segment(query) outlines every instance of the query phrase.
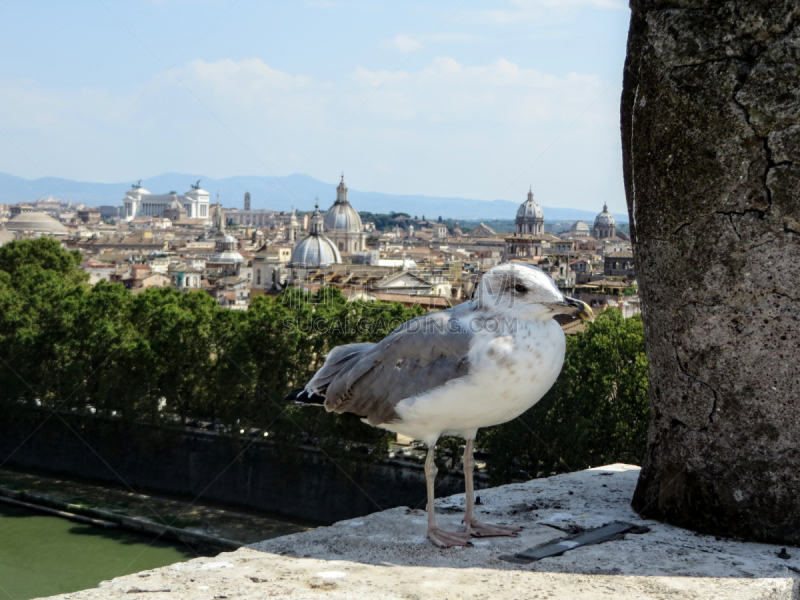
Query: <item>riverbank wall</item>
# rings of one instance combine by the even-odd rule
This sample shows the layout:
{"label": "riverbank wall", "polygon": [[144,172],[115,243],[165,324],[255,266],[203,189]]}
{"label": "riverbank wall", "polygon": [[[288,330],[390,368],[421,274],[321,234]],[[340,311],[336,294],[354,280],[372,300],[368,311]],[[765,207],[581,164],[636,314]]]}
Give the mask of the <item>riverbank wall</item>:
{"label": "riverbank wall", "polygon": [[[42,413],[34,418],[0,420],[0,462],[13,466],[66,474],[95,481],[119,484],[135,489],[179,495],[264,511],[324,524],[357,517],[398,506],[424,507],[426,494],[423,467],[414,463],[390,460],[349,470],[315,447],[288,447],[263,439],[233,439],[211,432],[178,428],[160,428],[139,424],[125,424],[108,419],[70,415],[60,418]],[[454,471],[437,482],[437,496],[463,492],[463,475]],[[475,488],[488,487],[487,478],[478,476]]]}

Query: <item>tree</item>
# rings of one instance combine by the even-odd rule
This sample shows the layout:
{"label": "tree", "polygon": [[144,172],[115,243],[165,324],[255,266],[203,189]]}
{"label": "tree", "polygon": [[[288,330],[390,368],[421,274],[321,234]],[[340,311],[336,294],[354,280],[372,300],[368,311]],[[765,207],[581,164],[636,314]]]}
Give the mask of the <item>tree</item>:
{"label": "tree", "polygon": [[12,242],[0,248],[0,324],[0,386],[4,399],[15,402],[33,402],[53,406],[68,400],[83,379],[72,365],[77,346],[73,328],[77,308],[81,305],[88,290],[83,283],[88,276],[76,268],[80,263],[80,253],[65,251],[55,239],[42,237],[37,239]]}
{"label": "tree", "polygon": [[800,544],[800,474],[797,442],[800,437],[800,413],[797,409],[797,385],[800,380],[800,270],[800,164],[800,40],[795,25],[798,4],[792,0],[758,1],[693,2],[690,9],[663,2],[633,2],[622,102],[623,161],[639,292],[643,302],[652,409],[649,442],[632,506],[643,515],[706,532],[786,544]]}
{"label": "tree", "polygon": [[238,435],[254,427],[270,429],[279,443],[298,444],[305,433],[330,455],[355,473],[365,461],[374,461],[386,455],[392,435],[352,419],[316,408],[298,408],[284,400],[288,392],[307,383],[333,346],[381,339],[401,323],[423,312],[420,308],[405,309],[400,303],[347,302],[338,289],[324,287],[314,294],[291,288],[278,298],[256,297],[247,312],[223,310],[206,292],[183,293],[171,288],[150,288],[133,295],[120,284],[86,285],[86,274],[79,270],[80,254],[63,250],[55,240],[42,239],[12,243],[0,249],[0,409],[5,414],[34,405],[55,409],[120,417],[123,427],[138,421],[170,425],[177,419],[183,424],[195,419],[221,422],[225,434]]}
{"label": "tree", "polygon": [[[205,292],[183,292],[170,288],[148,288],[134,297],[132,311],[134,327],[143,334],[143,343],[140,356],[143,362],[139,375],[148,382],[150,392],[146,400],[148,407],[146,412],[152,415],[160,409],[179,415],[184,424],[191,417],[208,416],[201,412],[201,407],[206,406],[209,392],[207,376],[212,369],[215,346],[212,324],[215,311],[220,310],[215,301]],[[165,403],[162,407],[159,403],[163,397]]]}
{"label": "tree", "polygon": [[514,421],[482,431],[478,444],[490,452],[488,467],[490,476],[496,484],[588,468],[616,462],[639,464],[644,453],[648,420],[648,382],[642,322],[639,315],[625,320],[619,310],[609,307],[583,332],[567,338],[567,350],[564,365],[556,383],[540,402]]}
{"label": "tree", "polygon": [[82,255],[78,250],[68,251],[64,250],[56,239],[51,237],[41,237],[36,239],[12,241],[0,248],[0,270],[8,273],[13,280],[23,275],[22,271],[41,270],[49,271],[67,278],[69,282],[75,283],[88,280],[88,275],[77,269],[82,261]]}

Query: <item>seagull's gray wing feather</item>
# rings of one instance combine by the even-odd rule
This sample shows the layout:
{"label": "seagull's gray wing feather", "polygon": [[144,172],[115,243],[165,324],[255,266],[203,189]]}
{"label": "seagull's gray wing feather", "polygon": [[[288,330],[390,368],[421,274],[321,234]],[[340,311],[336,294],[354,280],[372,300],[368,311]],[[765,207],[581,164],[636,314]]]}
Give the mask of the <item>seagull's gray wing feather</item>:
{"label": "seagull's gray wing feather", "polygon": [[327,356],[324,364],[306,385],[305,389],[310,392],[324,395],[329,385],[339,374],[343,370],[347,368],[348,364],[357,361],[360,356],[371,348],[376,345],[373,343],[355,343],[334,347]]}
{"label": "seagull's gray wing feather", "polygon": [[442,386],[450,380],[468,375],[468,354],[472,334],[457,317],[465,311],[462,305],[454,309],[436,312],[416,318],[400,326],[382,341],[373,345],[363,344],[353,352],[344,349],[357,345],[352,345],[334,349],[322,369],[326,369],[330,360],[338,362],[335,375],[327,373],[324,378],[327,383],[325,407],[330,411],[354,413],[368,419],[371,424],[376,425],[396,420],[395,405],[402,400]]}

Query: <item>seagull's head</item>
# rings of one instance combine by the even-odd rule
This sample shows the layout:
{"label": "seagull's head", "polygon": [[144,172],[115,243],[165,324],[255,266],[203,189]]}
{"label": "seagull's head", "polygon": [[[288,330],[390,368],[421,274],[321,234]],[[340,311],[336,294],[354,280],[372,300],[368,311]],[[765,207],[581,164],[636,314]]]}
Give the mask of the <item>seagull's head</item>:
{"label": "seagull's head", "polygon": [[565,314],[584,319],[593,319],[593,314],[590,308],[585,302],[564,296],[558,289],[552,279],[540,269],[523,263],[509,262],[495,266],[485,273],[482,277],[473,300],[477,308],[489,311],[518,316],[527,320],[546,320],[558,314]]}

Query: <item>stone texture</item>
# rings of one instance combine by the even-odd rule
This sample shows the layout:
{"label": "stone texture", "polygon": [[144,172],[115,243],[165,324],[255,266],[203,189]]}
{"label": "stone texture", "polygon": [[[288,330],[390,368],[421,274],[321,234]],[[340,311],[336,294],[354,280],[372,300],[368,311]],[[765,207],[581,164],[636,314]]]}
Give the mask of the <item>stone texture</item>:
{"label": "stone texture", "polygon": [[[476,598],[498,600],[527,598],[636,600],[709,599],[796,599],[800,574],[800,552],[788,547],[789,558],[779,558],[781,547],[706,536],[655,521],[641,519],[629,506],[640,469],[629,465],[609,466],[480,491],[479,517],[489,522],[507,522],[525,526],[521,537],[475,540],[472,548],[437,549],[425,538],[426,518],[423,511],[397,508],[301,533],[270,540],[212,558],[201,558],[104,582],[98,588],[60,596],[61,600],[188,600],[286,598],[298,600],[316,598],[438,600]],[[529,564],[516,564],[499,558],[586,528],[597,527],[617,519],[647,526],[652,530],[594,546],[587,546]],[[451,529],[459,527],[465,499],[461,494],[436,500],[439,523]]]}
{"label": "stone texture", "polygon": [[795,0],[633,0],[622,103],[622,129],[625,179],[650,368],[652,418],[647,451],[632,506],[642,514],[705,532],[736,535],[758,540],[800,544],[800,276],[800,27],[800,4]]}

